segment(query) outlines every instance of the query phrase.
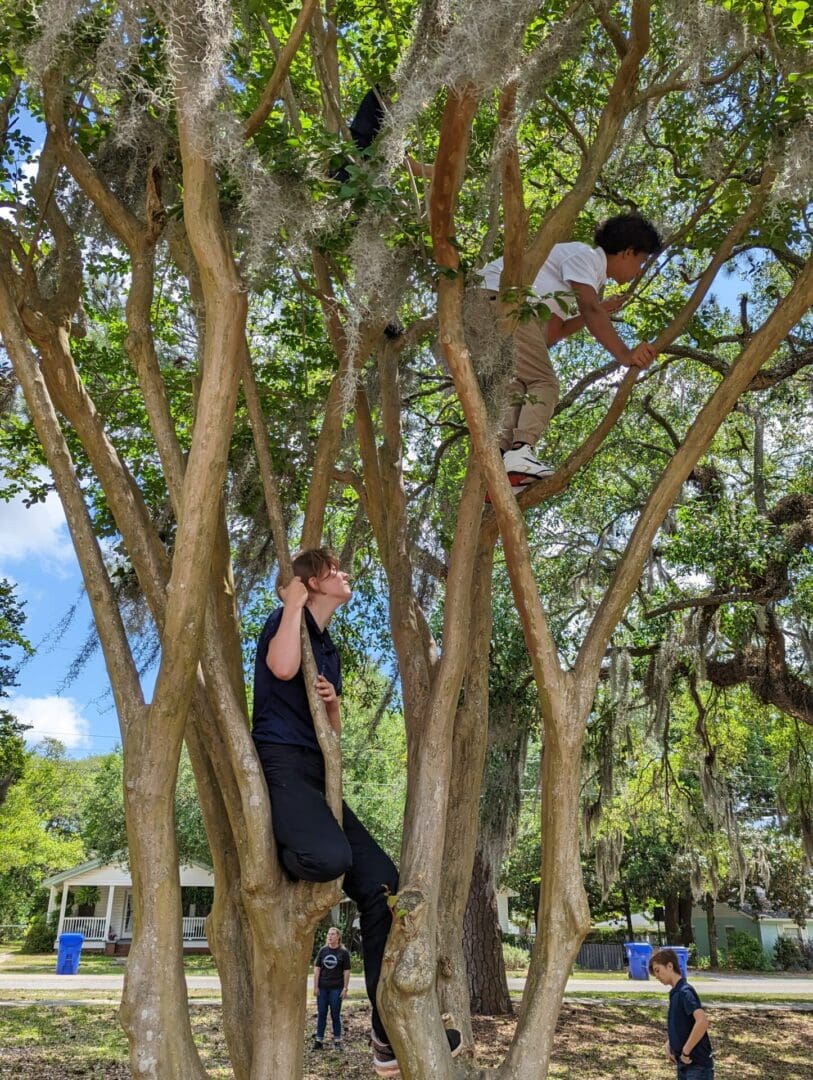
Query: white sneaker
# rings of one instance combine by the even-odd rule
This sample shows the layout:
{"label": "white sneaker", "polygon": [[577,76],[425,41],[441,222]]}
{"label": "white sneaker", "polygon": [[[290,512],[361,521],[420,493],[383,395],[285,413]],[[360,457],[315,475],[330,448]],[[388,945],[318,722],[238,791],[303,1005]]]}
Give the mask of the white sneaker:
{"label": "white sneaker", "polygon": [[552,475],[554,471],[551,467],[539,461],[535,456],[530,446],[525,444],[518,448],[507,450],[503,456],[504,465],[507,473],[515,473],[536,478]]}

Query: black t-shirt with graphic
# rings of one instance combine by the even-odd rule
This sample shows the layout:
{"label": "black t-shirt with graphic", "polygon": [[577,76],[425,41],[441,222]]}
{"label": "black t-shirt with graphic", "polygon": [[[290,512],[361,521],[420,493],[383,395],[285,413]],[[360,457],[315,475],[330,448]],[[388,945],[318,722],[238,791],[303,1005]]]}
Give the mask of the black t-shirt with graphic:
{"label": "black t-shirt with graphic", "polygon": [[335,949],[325,946],[320,949],[313,966],[320,968],[319,981],[319,988],[329,989],[342,988],[344,984],[343,972],[351,967],[349,952],[341,946]]}

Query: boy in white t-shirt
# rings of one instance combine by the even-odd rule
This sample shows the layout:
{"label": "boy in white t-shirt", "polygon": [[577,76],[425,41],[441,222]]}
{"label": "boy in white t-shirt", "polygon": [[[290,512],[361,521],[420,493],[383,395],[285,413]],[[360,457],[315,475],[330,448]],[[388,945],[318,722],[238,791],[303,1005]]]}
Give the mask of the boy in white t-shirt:
{"label": "boy in white t-shirt", "polygon": [[[553,472],[535,457],[533,448],[548,424],[559,399],[559,383],[549,359],[548,347],[586,326],[596,340],[606,348],[621,365],[647,368],[656,355],[651,344],[645,341],[630,349],[616,332],[609,315],[620,306],[620,297],[601,302],[601,292],[608,278],[622,284],[630,283],[640,272],[646,259],[663,248],[658,231],[638,214],[621,214],[607,220],[595,233],[595,249],[579,241],[555,245],[529,290],[552,311],[547,322],[534,315],[522,321],[515,314],[506,316],[514,344],[515,355],[513,376],[508,388],[511,397],[500,441],[505,467],[515,486]],[[499,257],[479,271],[485,290],[497,301],[503,259]],[[572,297],[580,314],[570,318],[568,309]]]}

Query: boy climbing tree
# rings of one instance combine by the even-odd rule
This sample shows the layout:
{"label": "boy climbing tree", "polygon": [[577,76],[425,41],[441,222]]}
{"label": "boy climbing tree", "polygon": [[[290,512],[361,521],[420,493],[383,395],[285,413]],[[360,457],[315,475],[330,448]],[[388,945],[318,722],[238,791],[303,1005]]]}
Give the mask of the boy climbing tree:
{"label": "boy climbing tree", "polygon": [[[272,611],[259,637],[255,665],[253,725],[252,734],[268,787],[271,803],[273,828],[281,863],[291,879],[326,883],[344,875],[344,890],[358,905],[366,986],[372,1009],[373,1068],[379,1076],[398,1076],[400,1070],[377,1008],[376,997],[383,954],[392,919],[388,897],[398,892],[398,869],[344,802],[341,827],[326,802],[324,761],[316,735],[301,666],[300,626],[303,613],[318,674],[315,688],[324,703],[329,721],[338,734],[341,729],[342,678],[340,658],[326,626],[335,611],[350,600],[352,593],[348,574],[341,570],[336,555],[324,548],[301,551],[293,560],[293,578],[287,586],[277,586],[283,606]],[[461,1049],[460,1033],[449,1029],[447,1038],[453,1054]]]}
{"label": "boy climbing tree", "polygon": [[[503,303],[503,311],[497,315],[503,259],[498,257],[479,271],[483,288],[493,303],[500,327],[514,339],[514,368],[508,388],[510,398],[499,443],[505,466],[514,487],[531,481],[554,471],[535,456],[534,447],[549,423],[559,399],[559,383],[549,358],[548,347],[586,326],[597,342],[604,346],[621,365],[646,369],[656,356],[652,345],[644,341],[630,349],[614,328],[609,315],[621,306],[620,296],[601,301],[601,292],[609,277],[621,285],[635,280],[649,256],[659,253],[662,246],[657,229],[638,214],[623,214],[608,219],[595,233],[595,248],[580,242],[556,244],[529,288],[533,302],[542,301],[551,314],[546,322],[535,312],[526,317],[515,304]],[[579,315],[570,316],[569,298],[574,296]]]}

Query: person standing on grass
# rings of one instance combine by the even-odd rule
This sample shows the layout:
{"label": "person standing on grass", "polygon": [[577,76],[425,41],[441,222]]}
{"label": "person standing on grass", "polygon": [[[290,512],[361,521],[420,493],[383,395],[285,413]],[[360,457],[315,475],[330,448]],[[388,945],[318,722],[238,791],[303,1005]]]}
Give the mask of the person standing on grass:
{"label": "person standing on grass", "polygon": [[341,944],[341,934],[335,926],[327,930],[326,945],[320,949],[314,962],[313,977],[313,990],[317,1003],[317,1026],[313,1046],[314,1050],[322,1050],[326,1026],[328,1010],[330,1010],[334,1049],[343,1050],[342,1037],[341,1007],[348,991],[351,971],[350,954]]}
{"label": "person standing on grass", "polygon": [[655,952],[649,962],[650,973],[664,985],[670,987],[669,997],[667,1055],[670,1061],[676,1065],[678,1080],[714,1080],[714,1062],[711,1042],[708,1035],[709,1020],[696,991],[682,975],[677,954],[673,949],[665,948]]}

